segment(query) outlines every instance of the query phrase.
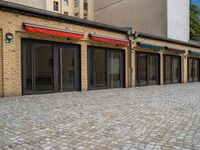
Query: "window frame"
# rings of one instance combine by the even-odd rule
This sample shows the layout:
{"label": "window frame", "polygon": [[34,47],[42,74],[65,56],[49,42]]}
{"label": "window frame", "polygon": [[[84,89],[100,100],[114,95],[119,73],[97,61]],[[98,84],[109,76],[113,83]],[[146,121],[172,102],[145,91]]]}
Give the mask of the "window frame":
{"label": "window frame", "polygon": [[69,5],[69,1],[68,0],[64,0],[64,5],[68,6]]}
{"label": "window frame", "polygon": [[[182,73],[181,75],[182,71],[182,65],[181,65],[182,63],[181,56],[174,55],[164,54],[163,57],[163,83],[166,84],[172,84],[181,83],[182,77]],[[173,71],[174,67],[173,60],[175,58],[179,59],[179,77],[178,81],[179,80],[178,82],[174,82],[173,75]],[[166,80],[166,63],[165,61],[166,57],[170,57],[170,68],[171,66],[170,71],[171,74],[170,75],[170,83],[167,83]]]}
{"label": "window frame", "polygon": [[[124,49],[115,49],[103,47],[89,46],[88,47],[88,51],[87,49],[88,55],[87,53],[88,63],[88,90],[92,90],[105,89],[114,88],[112,87],[111,86],[111,80],[109,76],[110,71],[109,68],[109,54],[113,52],[119,52],[121,56],[120,59],[121,63],[120,64],[120,87],[117,88],[124,88],[125,86],[125,73],[126,75],[125,68],[125,53]],[[106,86],[104,87],[97,87],[95,81],[96,83],[96,70],[95,66],[96,58],[95,53],[96,55],[96,50],[101,50],[105,52],[105,59],[106,57],[104,64],[105,62],[105,68]],[[92,85],[90,82],[90,78],[91,68],[92,66],[92,74],[93,78]],[[93,56],[92,58],[90,55],[91,53]],[[91,61],[92,61],[92,65],[91,66]]]}
{"label": "window frame", "polygon": [[59,10],[59,2],[57,1],[53,1],[53,10],[58,12]]}

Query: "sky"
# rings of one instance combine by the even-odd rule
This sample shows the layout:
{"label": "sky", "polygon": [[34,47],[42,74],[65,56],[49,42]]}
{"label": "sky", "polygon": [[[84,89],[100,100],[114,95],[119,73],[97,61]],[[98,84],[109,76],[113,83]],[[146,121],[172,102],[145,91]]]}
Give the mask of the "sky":
{"label": "sky", "polygon": [[192,0],[194,4],[198,5],[200,8],[200,0]]}

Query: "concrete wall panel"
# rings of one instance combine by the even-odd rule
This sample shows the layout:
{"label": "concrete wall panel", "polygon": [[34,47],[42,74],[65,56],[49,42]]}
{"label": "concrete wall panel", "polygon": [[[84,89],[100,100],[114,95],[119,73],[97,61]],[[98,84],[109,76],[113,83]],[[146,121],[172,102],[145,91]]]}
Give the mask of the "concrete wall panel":
{"label": "concrete wall panel", "polygon": [[138,31],[156,35],[164,36],[166,37],[167,36],[166,29],[166,0],[113,0],[95,0],[95,19],[96,21],[105,23],[117,26],[126,27],[132,27],[136,29]]}
{"label": "concrete wall panel", "polygon": [[190,1],[188,0],[168,0],[167,3],[167,24],[168,38],[176,39],[179,40],[187,42],[189,41],[189,30],[190,24],[189,26],[190,14],[189,16],[190,11],[189,9],[190,5]]}

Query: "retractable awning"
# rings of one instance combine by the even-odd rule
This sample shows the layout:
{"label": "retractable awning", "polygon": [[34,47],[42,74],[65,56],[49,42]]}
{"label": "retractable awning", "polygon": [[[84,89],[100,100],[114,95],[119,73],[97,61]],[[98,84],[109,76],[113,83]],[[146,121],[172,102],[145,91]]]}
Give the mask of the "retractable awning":
{"label": "retractable awning", "polygon": [[154,49],[152,50],[160,51],[165,50],[165,47],[156,45],[149,44],[138,42],[137,41],[137,45],[141,48]]}
{"label": "retractable awning", "polygon": [[197,56],[200,56],[200,52],[189,51],[189,54]]}
{"label": "retractable awning", "polygon": [[94,41],[100,42],[111,43],[112,44],[116,44],[124,46],[128,46],[129,45],[129,41],[127,40],[115,38],[111,37],[103,36],[95,34],[89,34],[89,38]]}
{"label": "retractable awning", "polygon": [[31,32],[39,33],[44,34],[56,36],[66,37],[70,38],[79,39],[83,39],[84,37],[84,33],[80,32],[71,31],[69,30],[61,29],[50,27],[44,26],[33,24],[27,23],[23,23],[23,26],[26,31]]}
{"label": "retractable awning", "polygon": [[182,50],[169,47],[165,47],[165,50],[174,52],[179,53],[185,53],[185,50]]}

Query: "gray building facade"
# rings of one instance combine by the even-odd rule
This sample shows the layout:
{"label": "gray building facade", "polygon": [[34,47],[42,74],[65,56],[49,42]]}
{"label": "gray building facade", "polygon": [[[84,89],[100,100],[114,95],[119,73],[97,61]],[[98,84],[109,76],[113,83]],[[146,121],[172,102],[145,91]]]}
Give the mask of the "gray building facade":
{"label": "gray building facade", "polygon": [[183,41],[189,41],[189,7],[190,3],[189,0],[108,0],[95,0],[95,21],[109,24],[122,27],[132,27],[141,32],[170,38]]}

